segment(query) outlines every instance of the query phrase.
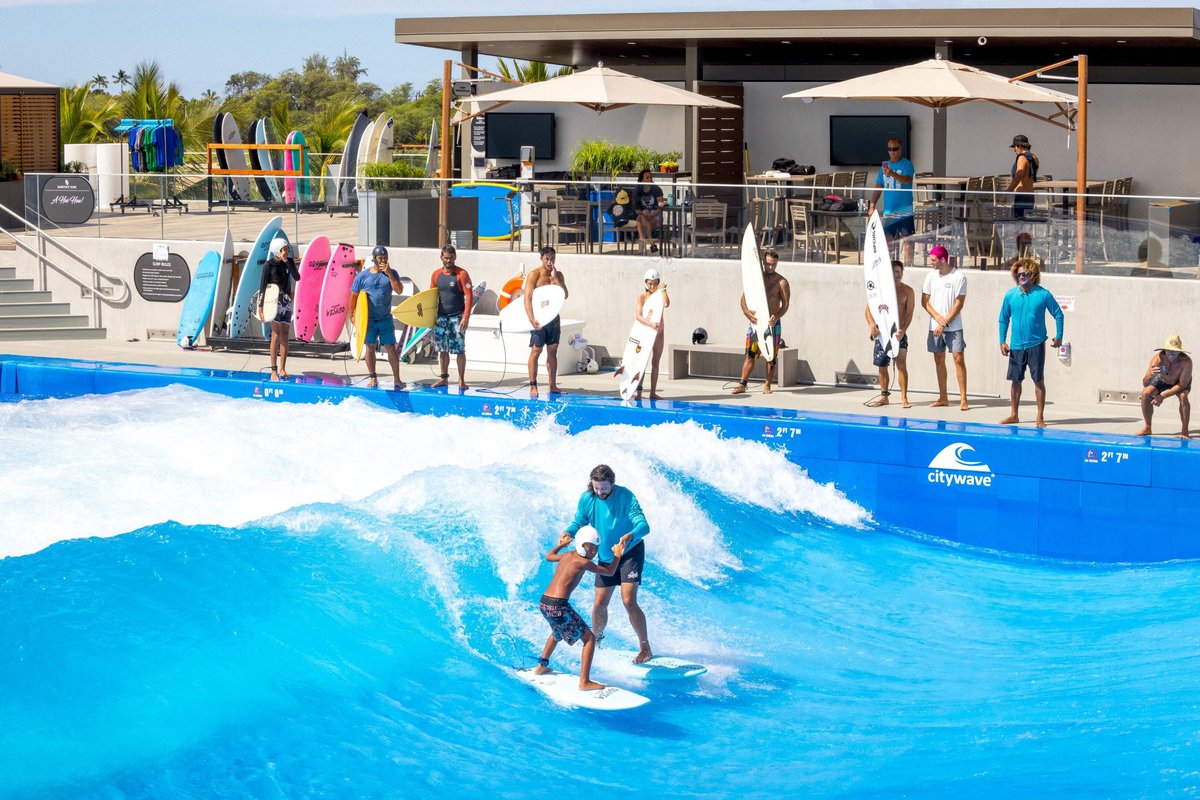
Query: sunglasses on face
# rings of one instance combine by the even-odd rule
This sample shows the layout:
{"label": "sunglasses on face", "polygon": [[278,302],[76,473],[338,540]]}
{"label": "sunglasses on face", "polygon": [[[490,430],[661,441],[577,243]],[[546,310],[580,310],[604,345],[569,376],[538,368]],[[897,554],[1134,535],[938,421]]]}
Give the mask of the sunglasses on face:
{"label": "sunglasses on face", "polygon": [[886,149],[890,152],[897,152],[901,150],[901,148],[899,147],[889,147]]}

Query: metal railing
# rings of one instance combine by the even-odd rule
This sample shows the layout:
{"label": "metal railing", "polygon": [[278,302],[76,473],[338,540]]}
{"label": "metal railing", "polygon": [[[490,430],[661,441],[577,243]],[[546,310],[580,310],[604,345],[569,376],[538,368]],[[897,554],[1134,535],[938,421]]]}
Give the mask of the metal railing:
{"label": "metal railing", "polygon": [[[38,290],[45,291],[47,287],[48,269],[52,269],[64,278],[89,293],[92,301],[90,319],[91,327],[102,328],[101,303],[108,303],[111,307],[125,304],[132,297],[129,285],[124,279],[106,272],[47,233],[40,227],[30,222],[22,215],[0,203],[0,212],[21,221],[26,229],[22,235],[0,226],[0,233],[8,237],[21,250],[34,257],[38,265],[37,274]],[[51,247],[87,270],[88,279],[81,279],[49,255],[47,251]],[[25,241],[30,229],[36,237],[36,246],[32,246]]]}

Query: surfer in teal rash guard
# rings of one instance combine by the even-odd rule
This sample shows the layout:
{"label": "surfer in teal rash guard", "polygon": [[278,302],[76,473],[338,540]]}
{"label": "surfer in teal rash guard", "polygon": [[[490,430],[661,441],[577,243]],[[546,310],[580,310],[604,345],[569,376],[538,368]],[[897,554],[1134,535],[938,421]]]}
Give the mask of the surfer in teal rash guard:
{"label": "surfer in teal rash guard", "polygon": [[608,606],[614,589],[619,586],[631,625],[639,640],[639,651],[633,662],[641,663],[653,658],[653,653],[648,638],[646,616],[637,603],[637,591],[642,579],[645,559],[644,539],[651,531],[635,495],[627,488],[615,485],[615,474],[609,466],[600,464],[591,471],[587,488],[579,499],[574,519],[563,533],[572,537],[585,525],[591,525],[600,535],[600,553],[607,553],[628,534],[627,546],[614,574],[597,574],[592,620],[598,642],[602,640],[608,617]]}

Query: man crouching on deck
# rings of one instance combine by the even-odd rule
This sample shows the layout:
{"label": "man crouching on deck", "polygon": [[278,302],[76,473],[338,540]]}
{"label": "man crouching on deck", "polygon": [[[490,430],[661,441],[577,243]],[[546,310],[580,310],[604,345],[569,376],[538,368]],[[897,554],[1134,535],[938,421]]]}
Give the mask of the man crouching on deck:
{"label": "man crouching on deck", "polygon": [[559,639],[570,645],[581,639],[583,643],[579,685],[581,691],[604,689],[604,685],[590,680],[590,670],[595,648],[595,638],[587,625],[569,603],[570,596],[581,580],[585,571],[609,576],[616,572],[618,565],[631,536],[627,533],[612,549],[614,557],[607,566],[600,567],[592,562],[598,551],[599,535],[594,529],[579,533],[575,538],[575,551],[562,554],[561,550],[574,541],[569,534],[562,534],[557,545],[545,555],[547,561],[558,562],[554,576],[540,602],[540,611],[552,629],[534,672],[538,674],[550,673],[549,660]]}

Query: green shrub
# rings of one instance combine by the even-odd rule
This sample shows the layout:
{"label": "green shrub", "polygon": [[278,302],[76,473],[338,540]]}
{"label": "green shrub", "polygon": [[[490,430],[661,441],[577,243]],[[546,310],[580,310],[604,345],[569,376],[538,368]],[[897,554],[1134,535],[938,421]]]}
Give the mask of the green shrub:
{"label": "green shrub", "polygon": [[[395,161],[393,162],[369,162],[363,166],[362,175],[366,178],[365,185],[368,190],[375,191],[392,191],[422,188],[426,179],[425,169],[405,161]],[[396,180],[418,178],[421,180]]]}
{"label": "green shrub", "polygon": [[9,161],[2,161],[0,164],[0,182],[17,180],[21,175],[21,171],[15,162]]}

